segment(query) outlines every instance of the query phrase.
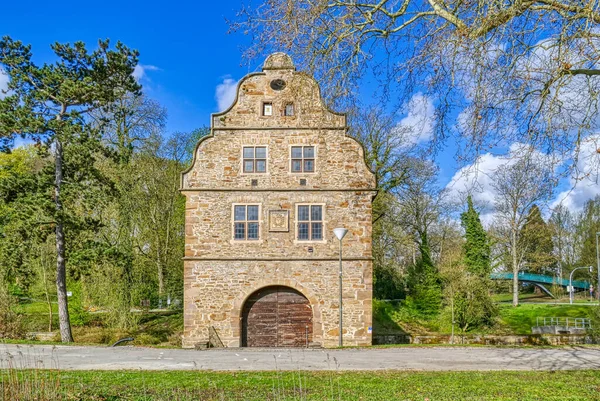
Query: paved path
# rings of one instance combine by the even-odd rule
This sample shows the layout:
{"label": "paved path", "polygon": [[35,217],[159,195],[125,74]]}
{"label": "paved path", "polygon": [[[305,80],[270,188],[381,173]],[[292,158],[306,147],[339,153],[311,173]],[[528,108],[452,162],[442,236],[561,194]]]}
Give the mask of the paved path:
{"label": "paved path", "polygon": [[62,370],[118,370],[122,369],[137,370],[213,370],[218,371],[307,370],[422,370],[435,371],[454,370],[459,371],[484,370],[550,370],[573,369],[600,369],[600,349],[579,347],[549,348],[439,347],[413,347],[330,350],[285,349],[229,349],[198,351],[193,350],[142,348],[125,346],[116,348],[101,347],[23,345],[2,344],[0,348],[0,368],[14,367],[23,368],[58,368]]}

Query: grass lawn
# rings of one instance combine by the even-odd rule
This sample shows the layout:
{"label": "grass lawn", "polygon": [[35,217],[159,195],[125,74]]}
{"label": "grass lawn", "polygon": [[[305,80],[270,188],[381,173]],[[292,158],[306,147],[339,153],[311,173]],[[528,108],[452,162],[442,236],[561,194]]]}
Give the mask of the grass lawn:
{"label": "grass lawn", "polygon": [[[72,330],[76,344],[111,344],[119,339],[130,336],[135,338],[134,345],[158,345],[175,347],[179,346],[181,334],[183,330],[183,313],[179,310],[158,312],[137,312],[138,322],[137,328],[132,330],[122,330],[106,327],[104,320],[104,313],[85,313],[85,324],[79,323],[72,318]],[[20,314],[20,320],[24,332],[44,332],[48,330],[49,317],[47,304],[39,301],[35,302],[22,302],[14,310]],[[58,317],[57,306],[53,303],[53,331],[57,335],[55,340],[59,340],[58,327]]]}
{"label": "grass lawn", "polygon": [[514,372],[274,372],[243,372],[237,373],[195,372],[76,371],[70,372],[42,371],[20,371],[12,370],[0,372],[0,393],[5,399],[65,400],[256,400],[427,400],[435,401],[453,400],[600,400],[600,371]]}
{"label": "grass lawn", "polygon": [[512,305],[499,305],[500,317],[502,324],[507,326],[510,332],[516,334],[531,334],[531,327],[536,325],[536,321],[537,317],[558,317],[581,318],[590,318],[593,310],[596,306],[572,305],[555,305],[549,304],[545,305],[531,304],[522,304],[517,307],[512,307]]}
{"label": "grass lawn", "polygon": [[[105,327],[102,313],[87,314],[85,326],[72,326],[75,342],[81,344],[111,344],[121,338],[132,336],[135,340],[134,345],[155,345],[173,347],[179,346],[181,334],[183,330],[183,314],[179,311],[139,313],[139,325],[135,329],[126,331]],[[535,325],[537,317],[589,317],[598,310],[598,305],[580,304],[569,305],[543,304],[531,304],[523,303],[514,309],[511,304],[498,303],[499,313],[496,326],[467,332],[469,334],[521,335],[531,334],[531,327]],[[402,303],[393,303],[373,300],[373,326],[375,335],[388,334],[426,335],[449,334],[451,330],[451,318],[448,308],[444,309],[440,315],[426,319],[419,315]],[[48,326],[48,314],[43,312],[45,305],[39,303],[27,303],[20,305],[21,320],[26,331],[46,331]],[[53,328],[56,332],[58,325],[57,316],[55,313]]]}
{"label": "grass lawn", "polygon": [[[598,305],[580,304],[569,305],[543,304],[532,304],[522,303],[516,308],[509,304],[498,304],[499,312],[497,324],[493,327],[466,333],[472,334],[523,335],[531,334],[531,327],[536,325],[536,317],[554,317],[589,318],[598,310]],[[390,303],[374,300],[374,333],[379,334],[410,334],[414,335],[439,334],[449,334],[451,327],[450,322],[451,318],[447,310],[442,314],[431,319],[425,319],[416,315],[401,303]]]}
{"label": "grass lawn", "polygon": [[[554,301],[554,299],[544,294],[528,293],[519,294],[519,300],[522,301],[549,302]],[[512,303],[513,295],[509,293],[503,293],[501,294],[496,294],[492,295],[492,299],[496,302],[501,302]]]}

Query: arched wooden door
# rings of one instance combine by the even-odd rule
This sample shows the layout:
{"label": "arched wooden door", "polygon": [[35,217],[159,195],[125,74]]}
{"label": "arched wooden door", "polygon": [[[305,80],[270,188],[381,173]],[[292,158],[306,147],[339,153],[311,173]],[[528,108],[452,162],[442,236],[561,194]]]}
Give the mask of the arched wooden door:
{"label": "arched wooden door", "polygon": [[306,347],[312,340],[312,309],[307,298],[292,288],[280,286],[265,287],[251,295],[244,304],[242,315],[242,346],[247,347]]}

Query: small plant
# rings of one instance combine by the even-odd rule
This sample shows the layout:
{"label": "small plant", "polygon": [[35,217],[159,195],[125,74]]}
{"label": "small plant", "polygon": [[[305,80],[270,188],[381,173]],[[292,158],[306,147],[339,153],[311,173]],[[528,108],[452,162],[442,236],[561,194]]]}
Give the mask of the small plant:
{"label": "small plant", "polygon": [[14,311],[17,304],[16,298],[8,291],[7,286],[0,283],[0,338],[22,338],[24,333],[19,314]]}

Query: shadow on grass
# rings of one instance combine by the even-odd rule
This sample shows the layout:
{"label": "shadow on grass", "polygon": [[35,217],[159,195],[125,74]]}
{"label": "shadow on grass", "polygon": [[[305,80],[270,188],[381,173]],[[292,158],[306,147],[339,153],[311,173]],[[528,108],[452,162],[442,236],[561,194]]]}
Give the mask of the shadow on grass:
{"label": "shadow on grass", "polygon": [[[377,300],[373,300],[373,345],[385,344],[387,341],[391,341],[396,344],[406,344],[410,343],[410,336],[397,322],[394,317],[395,313],[399,306],[399,302],[385,302]],[[387,336],[387,340],[383,338]]]}

